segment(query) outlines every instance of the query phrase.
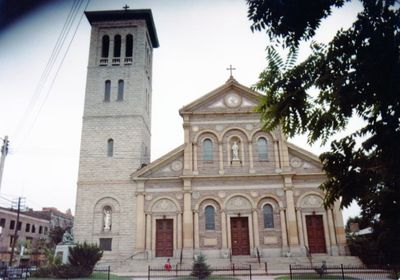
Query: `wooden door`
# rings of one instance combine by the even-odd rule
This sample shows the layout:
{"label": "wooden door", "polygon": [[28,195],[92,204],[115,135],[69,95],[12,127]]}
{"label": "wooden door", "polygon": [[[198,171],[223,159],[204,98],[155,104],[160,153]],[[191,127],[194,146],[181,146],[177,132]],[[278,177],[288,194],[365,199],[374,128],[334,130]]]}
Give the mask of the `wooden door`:
{"label": "wooden door", "polygon": [[310,253],[326,253],[326,247],[324,230],[323,221],[323,216],[321,215],[307,215],[306,218],[306,224],[308,240],[309,248]]}
{"label": "wooden door", "polygon": [[157,219],[156,222],[156,257],[172,257],[173,255],[173,219]]}
{"label": "wooden door", "polygon": [[232,255],[250,255],[249,233],[248,218],[246,217],[234,217],[236,218],[231,218],[231,239],[232,251]]}

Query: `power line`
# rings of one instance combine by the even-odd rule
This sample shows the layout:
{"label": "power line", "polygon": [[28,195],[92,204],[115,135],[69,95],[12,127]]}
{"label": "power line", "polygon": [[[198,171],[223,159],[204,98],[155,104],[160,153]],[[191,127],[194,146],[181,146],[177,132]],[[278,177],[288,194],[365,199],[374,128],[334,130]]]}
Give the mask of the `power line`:
{"label": "power line", "polygon": [[[57,58],[59,52],[66,38],[65,34],[69,32],[71,19],[74,12],[76,8],[76,4],[77,4],[79,0],[75,0],[73,3],[63,27],[62,28],[52,52],[50,57],[42,73],[33,95],[31,98],[26,111],[18,124],[16,130],[14,134],[17,140],[19,132],[25,124],[26,120],[31,113],[34,107],[35,103],[40,95],[49,75],[54,64]],[[68,32],[65,31],[68,30]]]}
{"label": "power line", "polygon": [[[76,0],[74,3],[66,22],[63,27],[67,26],[67,29],[63,28],[59,37],[61,41],[59,44],[55,44],[60,46],[53,50],[54,56],[49,58],[49,62],[50,66],[45,70],[46,74],[44,74],[44,80],[41,81],[39,88],[38,94],[34,95],[32,100],[35,100],[37,96],[41,94],[44,84],[47,80],[50,75],[46,73],[52,70],[55,63],[70,30],[83,3],[83,0]],[[47,100],[57,77],[65,59],[67,54],[74,39],[83,17],[84,13],[82,12],[81,16],[75,28],[74,32],[72,36],[61,60],[59,64],[47,91],[29,127],[22,140],[20,145],[23,145],[26,141],[38,118],[41,112],[43,107]],[[91,0],[87,0],[84,10],[86,10]]]}

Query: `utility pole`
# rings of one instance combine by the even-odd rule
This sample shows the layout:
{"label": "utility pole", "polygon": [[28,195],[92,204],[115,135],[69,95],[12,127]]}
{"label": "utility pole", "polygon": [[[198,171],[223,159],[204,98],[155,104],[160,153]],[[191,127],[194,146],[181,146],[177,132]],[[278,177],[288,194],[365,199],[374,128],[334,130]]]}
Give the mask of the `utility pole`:
{"label": "utility pole", "polygon": [[19,221],[21,206],[21,197],[19,197],[18,200],[17,214],[17,218],[15,228],[13,239],[13,240],[10,257],[9,266],[12,266],[13,259],[15,248],[16,243],[18,238],[18,229]]}
{"label": "utility pole", "polygon": [[8,153],[8,147],[9,143],[8,136],[5,136],[3,140],[3,144],[1,150],[0,167],[0,190],[1,192],[1,187],[3,171],[4,167],[5,159]]}

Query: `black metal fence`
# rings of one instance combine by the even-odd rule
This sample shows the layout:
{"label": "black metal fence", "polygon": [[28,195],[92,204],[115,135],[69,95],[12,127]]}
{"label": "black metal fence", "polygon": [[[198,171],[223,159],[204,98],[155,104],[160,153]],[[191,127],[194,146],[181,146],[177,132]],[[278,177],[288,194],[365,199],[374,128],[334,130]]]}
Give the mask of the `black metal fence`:
{"label": "black metal fence", "polygon": [[[247,279],[252,280],[252,269],[251,265],[237,265],[233,264],[225,267],[214,267],[210,268],[211,272],[210,276],[202,279],[212,278],[213,279],[217,279],[220,277],[227,280],[240,278],[241,279]],[[147,276],[148,280],[152,279],[163,278],[169,278],[190,279],[200,279],[200,277],[192,276],[192,266],[186,266],[174,265],[171,270],[167,270],[163,267],[154,267],[148,266],[148,274]]]}
{"label": "black metal fence", "polygon": [[400,276],[396,268],[387,266],[377,266],[373,267],[357,266],[344,266],[343,264],[339,266],[328,266],[324,265],[320,266],[308,266],[290,265],[289,267],[290,279],[339,279],[345,280],[352,279],[398,279]]}
{"label": "black metal fence", "polygon": [[[1,268],[0,269],[0,279],[16,279],[14,280],[23,279],[28,279],[33,276],[33,277],[36,275],[34,275],[37,269],[36,267],[3,267]],[[110,267],[107,267],[103,268],[95,268],[92,273],[90,277],[92,279],[99,279],[110,280]],[[68,279],[70,278],[66,278],[64,279]]]}

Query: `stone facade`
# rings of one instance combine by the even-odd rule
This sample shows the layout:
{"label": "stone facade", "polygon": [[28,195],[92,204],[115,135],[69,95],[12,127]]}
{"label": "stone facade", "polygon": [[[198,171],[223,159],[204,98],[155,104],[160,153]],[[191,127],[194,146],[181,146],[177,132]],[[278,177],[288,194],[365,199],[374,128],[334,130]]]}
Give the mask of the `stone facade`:
{"label": "stone facade", "polygon": [[[329,255],[344,255],[346,247],[342,215],[337,204],[331,209],[325,209],[322,205],[323,194],[317,187],[326,179],[319,158],[287,141],[280,129],[270,132],[262,132],[259,114],[253,112],[261,95],[240,84],[231,76],[225,84],[184,107],[179,112],[183,119],[184,143],[164,156],[148,164],[144,159],[141,144],[150,145],[150,110],[146,111],[146,92],[151,92],[151,70],[151,65],[146,66],[146,52],[145,41],[153,47],[157,47],[155,39],[148,40],[153,27],[148,19],[100,20],[89,14],[88,17],[92,24],[92,33],[84,114],[75,224],[74,231],[77,239],[95,242],[105,249],[105,258],[154,258],[160,256],[192,258],[194,254],[202,253],[215,258],[228,258],[230,254],[245,255],[279,256],[292,255],[305,256],[307,251]],[[135,31],[133,65],[101,65],[99,42],[104,34],[123,34]],[[123,76],[128,82],[126,86],[126,102],[103,102],[102,97],[104,80],[118,80]],[[107,139],[115,139],[115,144],[112,156],[107,156]]]}

